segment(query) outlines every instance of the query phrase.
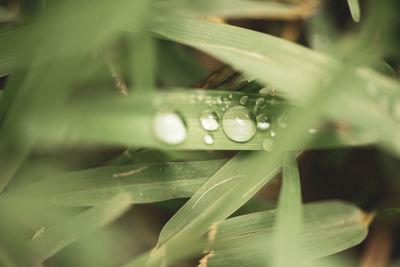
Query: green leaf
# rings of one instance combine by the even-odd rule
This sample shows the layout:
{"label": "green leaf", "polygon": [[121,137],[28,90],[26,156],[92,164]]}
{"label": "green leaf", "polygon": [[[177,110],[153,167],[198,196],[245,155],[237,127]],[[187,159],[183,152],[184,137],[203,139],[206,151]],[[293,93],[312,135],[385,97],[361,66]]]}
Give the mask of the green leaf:
{"label": "green leaf", "polygon": [[[196,244],[201,236],[206,232],[211,225],[226,218],[241,206],[255,194],[262,186],[273,178],[280,169],[281,165],[281,161],[279,156],[272,158],[267,157],[268,153],[264,152],[255,152],[251,153],[241,152],[228,162],[205,183],[194,195],[171,219],[164,227],[160,234],[157,246],[148,259],[147,263],[151,265],[161,261],[166,263],[170,263],[182,257],[187,256],[191,252],[185,251],[188,240],[192,240],[192,244]],[[125,266],[139,266],[139,261],[134,260]]]}
{"label": "green leaf", "polygon": [[[297,165],[296,158],[293,152],[287,152],[284,157],[283,162],[283,173],[282,184],[276,215],[274,240],[275,244],[274,257],[274,262],[273,266],[281,267],[302,266],[303,261],[300,247],[301,241],[300,237],[302,230],[303,218],[300,183],[300,178]],[[291,255],[291,257],[287,257],[287,255]]]}
{"label": "green leaf", "polygon": [[110,223],[123,214],[130,206],[131,200],[129,194],[119,194],[103,204],[85,211],[69,220],[51,227],[48,229],[44,229],[42,233],[28,242],[28,246],[37,254],[38,259],[44,260],[50,257],[62,249],[88,233],[100,228]]}
{"label": "green leaf", "polygon": [[167,1],[159,1],[155,6],[155,10],[163,15],[167,12],[172,13],[171,16],[176,15],[174,14],[189,16],[187,15],[196,16],[214,16],[233,19],[244,18],[256,18],[260,19],[271,18],[280,18],[280,19],[288,17],[295,16],[297,6],[288,4],[271,2],[242,0],[214,0],[192,1],[169,0]]}
{"label": "green leaf", "polygon": [[[304,205],[304,225],[301,246],[308,260],[314,260],[346,249],[359,243],[366,237],[368,230],[367,228],[370,221],[370,217],[351,204],[343,202],[333,201],[328,202],[314,203]],[[217,224],[215,228],[215,246],[212,250],[211,255],[208,259],[208,266],[273,266],[271,260],[273,256],[274,247],[272,242],[274,233],[274,226],[276,218],[276,211],[262,211],[264,212],[254,213],[237,217],[231,218]]]}
{"label": "green leaf", "polygon": [[347,0],[347,1],[351,14],[352,17],[355,22],[359,22],[360,18],[360,11],[359,0]]}
{"label": "green leaf", "polygon": [[131,203],[143,203],[156,202],[176,198],[190,197],[202,185],[221,167],[225,164],[226,160],[222,159],[220,160],[215,160],[192,162],[150,163],[123,166],[107,167],[75,172],[63,175],[58,177],[37,182],[19,190],[9,192],[10,194],[14,193],[21,197],[33,198],[58,205],[86,206],[99,205],[107,201],[111,197],[119,193],[125,193],[129,195]]}

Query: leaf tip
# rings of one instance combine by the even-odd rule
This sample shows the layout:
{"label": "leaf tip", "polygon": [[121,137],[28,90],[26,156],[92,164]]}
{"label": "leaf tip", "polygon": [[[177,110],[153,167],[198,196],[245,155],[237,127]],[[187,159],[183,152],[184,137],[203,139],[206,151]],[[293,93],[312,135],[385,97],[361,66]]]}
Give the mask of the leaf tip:
{"label": "leaf tip", "polygon": [[211,251],[208,253],[203,257],[199,260],[199,265],[198,263],[197,267],[207,267],[208,262],[209,258],[213,256],[214,255],[214,251]]}
{"label": "leaf tip", "polygon": [[362,210],[361,215],[361,223],[366,226],[368,227],[371,223],[373,219],[374,219],[376,214],[375,213],[371,213],[363,212]]}

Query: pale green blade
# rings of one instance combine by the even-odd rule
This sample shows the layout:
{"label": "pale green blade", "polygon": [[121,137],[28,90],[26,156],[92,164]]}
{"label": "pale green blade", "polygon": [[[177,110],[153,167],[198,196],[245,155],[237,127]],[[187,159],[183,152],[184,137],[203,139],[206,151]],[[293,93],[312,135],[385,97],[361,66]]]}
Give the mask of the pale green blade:
{"label": "pale green blade", "polygon": [[177,198],[190,197],[220,168],[227,162],[223,158],[221,160],[213,160],[192,162],[151,163],[99,168],[75,172],[58,177],[37,182],[19,190],[8,192],[23,198],[31,198],[58,205],[79,206],[91,206],[100,205],[108,201],[109,198],[119,193],[129,194],[131,203],[144,203],[155,202]]}
{"label": "pale green blade", "polygon": [[[304,228],[301,245],[308,260],[312,260],[326,256],[349,248],[361,242],[366,236],[368,231],[367,227],[370,222],[370,217],[351,204],[343,202],[331,201],[304,205]],[[211,252],[212,256],[208,258],[208,266],[274,266],[271,261],[274,249],[273,242],[274,226],[276,215],[276,211],[266,211],[264,212],[254,213],[233,218],[217,224],[215,238],[217,246]]]}
{"label": "pale green blade", "polygon": [[[273,266],[282,267],[303,266],[303,258],[300,245],[301,241],[300,235],[301,235],[303,224],[303,216],[301,194],[300,179],[296,159],[294,152],[287,152],[284,157],[283,162],[283,173],[282,184],[277,209],[277,213],[275,223],[274,243]],[[291,257],[287,257],[287,255],[291,255]]]}
{"label": "pale green blade", "polygon": [[360,11],[359,0],[347,0],[347,1],[351,14],[352,17],[355,22],[359,22],[360,20]]}
{"label": "pale green blade", "polygon": [[48,229],[44,229],[43,233],[28,242],[28,247],[34,251],[37,255],[38,259],[44,260],[50,257],[62,249],[88,233],[100,228],[110,223],[123,214],[130,206],[131,200],[129,194],[119,194],[102,205],[92,208],[80,214],[73,218],[58,225],[53,226]]}

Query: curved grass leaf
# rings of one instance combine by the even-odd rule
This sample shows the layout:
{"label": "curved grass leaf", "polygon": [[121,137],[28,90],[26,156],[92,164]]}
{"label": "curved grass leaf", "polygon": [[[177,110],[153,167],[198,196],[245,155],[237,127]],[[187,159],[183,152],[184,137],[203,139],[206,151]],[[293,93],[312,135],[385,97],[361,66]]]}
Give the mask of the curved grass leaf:
{"label": "curved grass leaf", "polygon": [[50,203],[58,205],[79,206],[90,206],[100,205],[107,201],[111,197],[119,193],[125,193],[129,195],[131,203],[144,203],[155,202],[177,198],[191,197],[207,180],[211,176],[220,168],[225,164],[226,160],[222,159],[220,160],[215,160],[192,162],[150,163],[131,165],[107,167],[75,172],[58,177],[37,182],[19,190],[9,192],[10,195],[17,194],[21,197],[32,197]]}
{"label": "curved grass leaf", "polygon": [[75,217],[58,225],[53,226],[48,229],[44,229],[43,233],[42,233],[27,243],[28,247],[35,252],[39,260],[44,260],[52,256],[60,250],[88,233],[107,225],[120,216],[130,207],[131,200],[129,194],[119,194],[98,207],[95,207],[81,213]]}
{"label": "curved grass leaf", "polygon": [[[353,246],[361,242],[366,236],[368,231],[369,217],[356,207],[348,203],[335,201],[331,201],[304,205],[304,228],[301,245],[308,260],[312,260],[326,256],[343,250]],[[274,266],[271,261],[273,254],[274,247],[272,242],[276,217],[276,210],[272,211],[267,211],[245,215],[228,219],[217,224],[215,238],[215,246],[211,253],[213,255],[208,258],[208,266]]]}

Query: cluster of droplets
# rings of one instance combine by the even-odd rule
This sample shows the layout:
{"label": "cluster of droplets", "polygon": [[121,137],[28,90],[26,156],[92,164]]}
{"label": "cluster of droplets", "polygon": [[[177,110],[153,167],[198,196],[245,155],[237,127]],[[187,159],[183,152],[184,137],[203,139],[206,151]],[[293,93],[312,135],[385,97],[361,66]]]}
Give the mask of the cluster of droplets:
{"label": "cluster of droplets", "polygon": [[[262,145],[263,149],[270,151],[272,149],[274,142],[272,138],[275,136],[275,132],[271,129],[271,121],[268,115],[260,110],[265,108],[268,102],[262,97],[255,99],[254,109],[250,111],[247,105],[249,101],[249,97],[245,95],[240,97],[238,105],[231,105],[235,96],[231,93],[224,97],[219,96],[213,100],[214,104],[208,109],[202,111],[199,118],[200,125],[206,132],[203,138],[204,144],[211,145],[215,143],[215,139],[212,133],[218,130],[221,126],[222,130],[226,137],[235,142],[242,143],[248,142],[256,134],[257,130],[263,132],[269,131],[269,136],[264,139]],[[183,143],[187,136],[187,131],[186,124],[181,115],[175,111],[160,111],[155,116],[153,122],[153,129],[157,138],[164,143],[171,145],[177,145]],[[278,127],[286,128],[287,116],[282,115],[277,121]],[[220,106],[223,113],[221,118],[216,111],[211,108],[216,104]],[[200,96],[196,99],[199,101],[207,100],[204,96]]]}

